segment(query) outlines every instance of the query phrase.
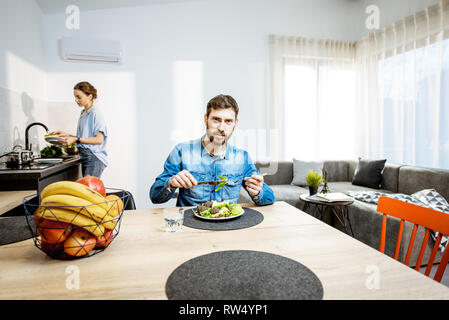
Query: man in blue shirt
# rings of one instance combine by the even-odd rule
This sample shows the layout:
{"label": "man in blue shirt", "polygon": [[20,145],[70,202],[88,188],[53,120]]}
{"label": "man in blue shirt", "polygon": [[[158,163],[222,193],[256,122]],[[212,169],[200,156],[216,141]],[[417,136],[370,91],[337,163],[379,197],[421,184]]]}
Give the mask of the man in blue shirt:
{"label": "man in blue shirt", "polygon": [[[206,134],[201,138],[176,145],[165,162],[163,172],[157,177],[150,190],[150,198],[153,203],[163,203],[171,199],[179,187],[179,193],[177,201],[177,206],[197,206],[202,203],[213,200],[217,201],[226,200],[237,202],[240,194],[240,187],[244,187],[256,205],[265,205],[272,204],[275,200],[272,189],[264,183],[264,179],[256,168],[247,152],[227,144],[238,122],[237,118],[239,109],[237,103],[230,95],[218,95],[209,101],[204,119],[206,126]],[[199,181],[218,181],[220,176],[225,176],[230,183],[215,192],[217,185],[198,184]]]}

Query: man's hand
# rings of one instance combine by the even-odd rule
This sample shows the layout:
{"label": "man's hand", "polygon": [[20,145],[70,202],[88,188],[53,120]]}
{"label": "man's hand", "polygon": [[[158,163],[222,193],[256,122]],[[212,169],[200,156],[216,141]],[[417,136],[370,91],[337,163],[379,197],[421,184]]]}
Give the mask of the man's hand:
{"label": "man's hand", "polygon": [[193,188],[197,185],[197,181],[196,180],[187,170],[182,170],[182,171],[175,175],[170,178],[170,187],[173,188],[184,188],[188,189],[189,188]]}
{"label": "man's hand", "polygon": [[255,196],[259,195],[261,189],[262,189],[264,180],[262,175],[258,175],[254,172],[251,177],[245,177],[244,179],[246,182],[246,188],[249,193],[251,196]]}

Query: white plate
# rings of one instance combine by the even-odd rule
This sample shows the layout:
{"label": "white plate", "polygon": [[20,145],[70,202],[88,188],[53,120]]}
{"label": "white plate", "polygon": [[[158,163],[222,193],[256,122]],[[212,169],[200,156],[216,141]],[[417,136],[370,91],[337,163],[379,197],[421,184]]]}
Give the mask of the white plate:
{"label": "white plate", "polygon": [[45,136],[44,138],[46,142],[56,145],[61,145],[63,144],[59,142],[59,137],[55,136]]}
{"label": "white plate", "polygon": [[242,212],[241,214],[228,217],[214,218],[204,217],[200,215],[196,212],[196,208],[194,208],[193,211],[194,215],[199,218],[201,219],[215,221],[219,221],[228,220],[232,219],[237,218],[243,215],[245,211],[242,208]]}
{"label": "white plate", "polygon": [[41,158],[39,159],[35,159],[36,162],[41,163],[45,163],[50,164],[62,162],[64,160],[61,158]]}

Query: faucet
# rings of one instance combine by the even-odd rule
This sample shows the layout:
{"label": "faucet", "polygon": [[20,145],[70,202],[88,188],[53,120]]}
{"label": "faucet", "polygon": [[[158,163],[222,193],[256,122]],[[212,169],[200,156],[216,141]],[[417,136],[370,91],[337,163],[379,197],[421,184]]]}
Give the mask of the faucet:
{"label": "faucet", "polygon": [[32,126],[37,125],[39,125],[45,128],[45,129],[48,133],[48,129],[47,126],[42,123],[38,122],[35,122],[30,124],[26,127],[25,134],[25,149],[31,151],[31,144],[29,144],[29,130]]}

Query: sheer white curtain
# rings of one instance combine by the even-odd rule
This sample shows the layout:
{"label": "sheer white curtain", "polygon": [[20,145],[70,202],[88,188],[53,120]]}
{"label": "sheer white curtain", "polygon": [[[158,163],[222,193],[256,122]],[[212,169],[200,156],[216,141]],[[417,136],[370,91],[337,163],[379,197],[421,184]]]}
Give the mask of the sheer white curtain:
{"label": "sheer white curtain", "polygon": [[387,158],[388,162],[449,169],[449,0],[442,0],[437,4],[395,23],[391,26],[369,34],[355,43],[276,36],[270,36],[270,105],[269,128],[278,130],[280,134],[279,158],[290,160],[294,157],[302,159],[355,159],[359,156],[372,159]]}
{"label": "sheer white curtain", "polygon": [[296,158],[303,160],[336,159],[346,159],[355,157],[355,124],[354,120],[355,102],[355,48],[354,43],[329,40],[316,40],[303,38],[276,36],[272,35],[270,39],[270,79],[271,77],[269,128],[279,131],[280,137],[279,158],[289,160]]}
{"label": "sheer white curtain", "polygon": [[449,31],[449,1],[445,0],[435,5],[402,20],[385,29],[370,34],[357,42],[356,65],[357,63],[357,118],[359,137],[357,148],[362,156],[369,158],[387,158],[389,162],[432,167],[449,168],[449,90]]}

